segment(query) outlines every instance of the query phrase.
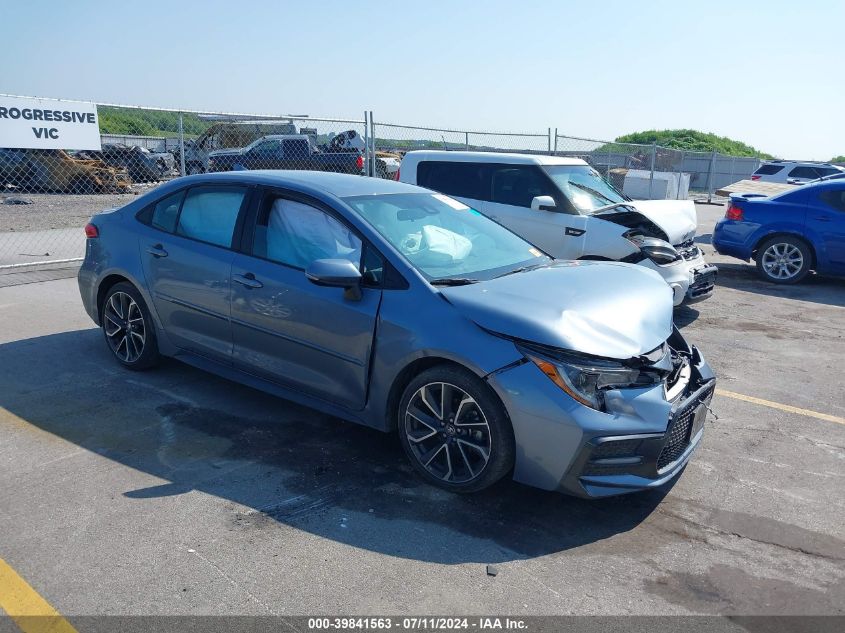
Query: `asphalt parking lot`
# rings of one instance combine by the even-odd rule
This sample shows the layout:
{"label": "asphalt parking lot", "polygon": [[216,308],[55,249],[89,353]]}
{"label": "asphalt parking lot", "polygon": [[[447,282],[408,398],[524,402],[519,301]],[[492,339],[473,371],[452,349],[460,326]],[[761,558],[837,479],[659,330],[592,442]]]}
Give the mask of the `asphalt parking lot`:
{"label": "asphalt parking lot", "polygon": [[409,469],[396,438],[346,423],[170,361],[151,372],[133,373],[118,367],[80,304],[75,278],[0,287],[0,556],[62,615],[255,614],[845,614],[845,395],[841,370],[845,352],[845,280],[814,278],[792,289],[759,282],[751,265],[715,256],[708,239],[721,207],[699,205],[699,239],[709,259],[722,268],[714,297],[675,313],[686,337],[701,348],[721,380],[713,408],[720,419],[709,422],[702,446],[679,479],[661,490],[600,501],[580,500],[504,482],[476,496],[454,496],[423,484]]}

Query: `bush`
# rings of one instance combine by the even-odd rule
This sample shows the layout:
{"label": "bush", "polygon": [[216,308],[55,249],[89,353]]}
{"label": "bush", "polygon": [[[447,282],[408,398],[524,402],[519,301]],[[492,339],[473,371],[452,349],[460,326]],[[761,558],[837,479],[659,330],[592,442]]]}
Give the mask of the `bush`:
{"label": "bush", "polygon": [[709,152],[716,151],[722,154],[733,156],[751,156],[766,159],[772,159],[772,155],[762,152],[751,146],[736,140],[690,129],[681,129],[679,130],[651,130],[623,135],[614,140],[619,143],[651,144],[655,143],[666,148],[687,151]]}

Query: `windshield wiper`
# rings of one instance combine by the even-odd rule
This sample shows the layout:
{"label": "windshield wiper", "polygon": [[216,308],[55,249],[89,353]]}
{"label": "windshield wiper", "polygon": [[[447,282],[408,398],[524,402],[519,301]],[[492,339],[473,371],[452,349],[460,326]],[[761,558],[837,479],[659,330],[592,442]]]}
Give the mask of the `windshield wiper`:
{"label": "windshield wiper", "polygon": [[542,262],[544,263],[526,265],[506,272],[496,277],[497,278],[503,277],[509,275],[525,272],[532,270],[549,266],[551,264],[548,262]]}
{"label": "windshield wiper", "polygon": [[473,284],[478,282],[480,280],[472,278],[451,277],[444,277],[446,278],[433,279],[430,283],[435,286],[457,286]]}
{"label": "windshield wiper", "polygon": [[636,207],[630,202],[620,202],[616,203],[597,208],[588,212],[591,214],[595,214],[606,211],[621,207],[626,207],[631,209],[636,210]]}
{"label": "windshield wiper", "polygon": [[597,190],[588,186],[570,180],[569,184],[589,193],[594,196],[598,198],[602,198],[608,201],[608,202],[612,202],[612,200]]}

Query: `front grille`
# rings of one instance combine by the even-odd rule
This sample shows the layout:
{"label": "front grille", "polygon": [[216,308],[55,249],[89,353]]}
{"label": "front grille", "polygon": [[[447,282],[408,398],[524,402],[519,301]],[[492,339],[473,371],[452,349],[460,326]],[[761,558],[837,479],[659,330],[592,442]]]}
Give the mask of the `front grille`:
{"label": "front grille", "polygon": [[701,253],[699,249],[692,239],[674,246],[675,248],[683,258],[684,260],[689,261],[693,260],[699,257]]}
{"label": "front grille", "polygon": [[687,403],[675,414],[674,419],[668,431],[666,440],[657,461],[657,470],[660,471],[680,458],[689,445],[692,425],[696,409],[701,402],[706,402],[712,391],[712,386],[698,397]]}

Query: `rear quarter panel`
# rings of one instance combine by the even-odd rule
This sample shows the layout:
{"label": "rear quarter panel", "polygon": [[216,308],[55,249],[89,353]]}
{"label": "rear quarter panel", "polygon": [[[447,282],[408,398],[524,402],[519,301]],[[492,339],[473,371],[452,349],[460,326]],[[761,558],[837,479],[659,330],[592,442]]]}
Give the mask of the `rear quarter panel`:
{"label": "rear quarter panel", "polygon": [[805,222],[807,210],[805,192],[795,191],[785,199],[755,199],[733,198],[731,203],[743,210],[743,218],[740,222],[724,218],[718,221],[714,230],[713,243],[715,248],[720,253],[746,260],[753,258],[760,243],[770,236],[778,234],[792,234],[807,239]]}

